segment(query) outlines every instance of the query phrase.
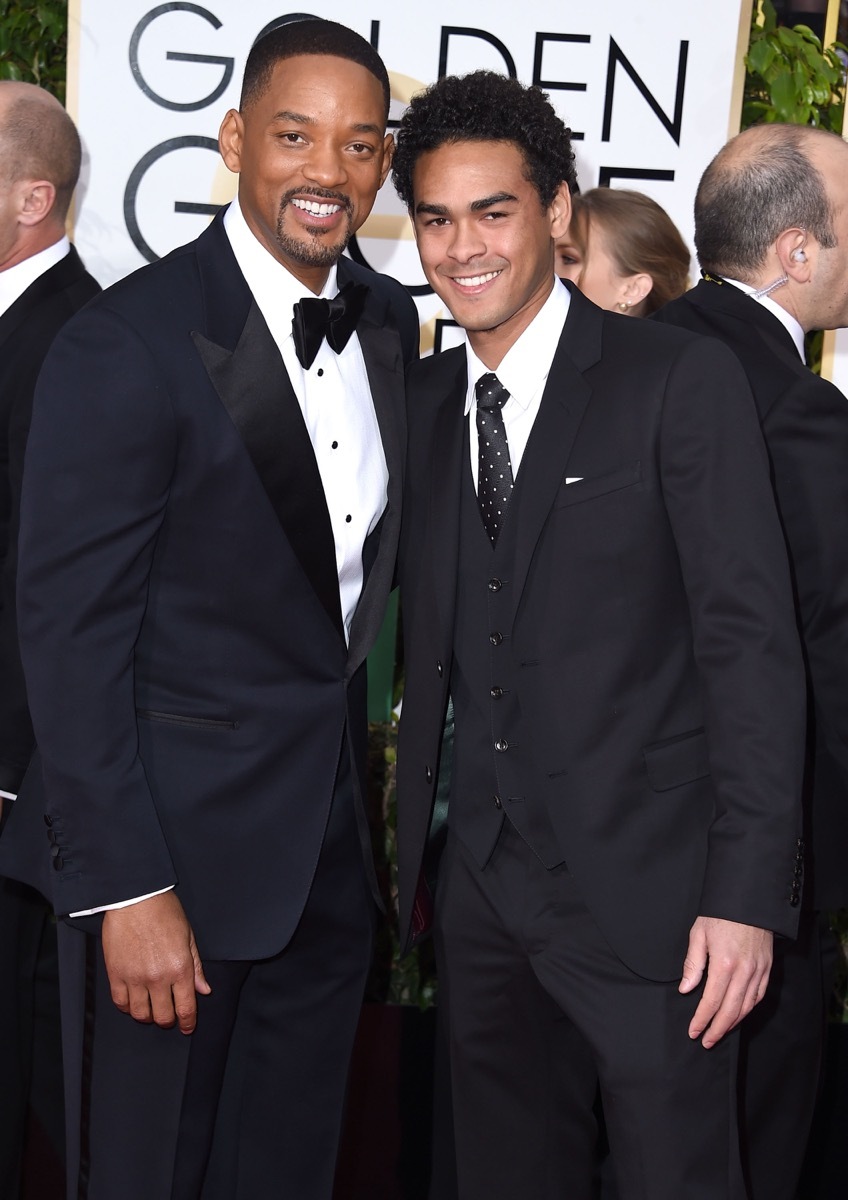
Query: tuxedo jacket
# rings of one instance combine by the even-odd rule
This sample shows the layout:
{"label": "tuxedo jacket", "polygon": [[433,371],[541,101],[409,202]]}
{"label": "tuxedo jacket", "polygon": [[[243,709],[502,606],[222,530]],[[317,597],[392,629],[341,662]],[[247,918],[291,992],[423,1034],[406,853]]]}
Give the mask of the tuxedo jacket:
{"label": "tuxedo jacket", "polygon": [[[518,690],[519,725],[507,738],[531,746],[540,793],[567,865],[604,936],[624,962],[644,977],[679,978],[690,925],[698,914],[741,921],[792,936],[797,924],[801,768],[804,730],[804,682],[785,551],[771,491],[766,454],[747,382],[732,354],[715,341],[603,312],[571,288],[571,305],[505,519],[516,523],[512,626],[503,632]],[[471,470],[464,444],[466,356],[460,348],[419,363],[408,381],[409,455],[401,564],[406,674],[398,762],[401,929],[408,931],[434,797],[453,652],[461,473]]]}
{"label": "tuxedo jacket", "polygon": [[0,317],[0,569],[0,738],[0,790],[17,793],[33,750],[33,738],[18,647],[15,595],[17,551],[17,531],[24,453],[37,377],[53,339],[66,321],[101,289],[87,272],[73,246],[68,255],[39,277]]}
{"label": "tuxedo jacket", "polygon": [[772,313],[733,286],[704,281],[686,295],[665,307],[655,319],[713,336],[731,348],[741,362],[753,392],[769,454],[773,482],[790,561],[809,686],[810,720],[805,778],[806,817],[812,836],[805,839],[812,851],[805,880],[804,904],[826,910],[848,905],[848,633],[848,400],[834,385],[814,374],[802,363],[788,331]]}
{"label": "tuxedo jacket", "polygon": [[23,489],[19,575],[20,640],[38,751],[0,846],[0,872],[17,863],[47,889],[58,913],[76,912],[175,886],[207,958],[261,959],[283,949],[298,922],[317,862],[341,754],[353,752],[355,791],[361,795],[367,725],[365,659],[379,629],[394,571],[399,526],[405,434],[403,364],[417,352],[415,309],[401,286],[345,260],[339,264],[339,283],[356,278],[371,289],[358,332],[389,472],[387,508],[364,548],[365,584],[346,645],[341,615],[334,538],[315,457],[300,408],[275,343],[236,263],[220,215],[198,240],[113,286],[65,328],[53,347],[37,389]]}

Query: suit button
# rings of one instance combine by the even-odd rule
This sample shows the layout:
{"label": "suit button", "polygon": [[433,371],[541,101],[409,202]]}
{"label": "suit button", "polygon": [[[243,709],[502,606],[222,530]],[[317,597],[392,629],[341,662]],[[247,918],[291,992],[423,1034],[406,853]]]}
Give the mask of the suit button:
{"label": "suit button", "polygon": [[46,833],[47,838],[51,845],[55,845],[56,841],[56,835],[53,830],[47,830]]}
{"label": "suit button", "polygon": [[443,666],[441,661],[437,661],[436,667],[439,678],[443,677]]}
{"label": "suit button", "polygon": [[797,892],[793,892],[790,897],[790,905],[793,907],[797,907],[800,902],[800,897]]}
{"label": "suit button", "polygon": [[498,686],[495,686],[490,689],[490,696],[494,699],[500,699],[504,693],[502,688]]}
{"label": "suit button", "polygon": [[429,783],[432,781],[432,771],[430,767],[426,765],[425,770],[426,781]]}
{"label": "suit button", "polygon": [[501,752],[506,752],[509,747],[508,741],[504,738],[499,738],[494,744],[496,751]]}
{"label": "suit button", "polygon": [[800,880],[803,875],[803,865],[799,864],[795,866],[794,875],[796,880]]}
{"label": "suit button", "polygon": [[489,636],[490,643],[494,646],[497,646],[501,644],[503,640],[503,635],[498,632],[492,632]]}
{"label": "suit button", "polygon": [[61,852],[61,847],[54,842],[51,846],[50,854],[54,859],[60,856]]}
{"label": "suit button", "polygon": [[501,798],[496,794],[493,798],[495,807],[499,810],[502,809],[502,803]]}
{"label": "suit button", "polygon": [[488,586],[489,590],[493,592],[499,592],[502,587],[502,581],[496,578],[489,579]]}
{"label": "suit button", "polygon": [[63,868],[63,860],[61,856],[57,855],[53,860],[53,866],[54,870],[59,871]]}
{"label": "suit button", "polygon": [[48,814],[44,814],[43,820],[45,824],[48,828],[52,826],[53,822],[53,818]]}

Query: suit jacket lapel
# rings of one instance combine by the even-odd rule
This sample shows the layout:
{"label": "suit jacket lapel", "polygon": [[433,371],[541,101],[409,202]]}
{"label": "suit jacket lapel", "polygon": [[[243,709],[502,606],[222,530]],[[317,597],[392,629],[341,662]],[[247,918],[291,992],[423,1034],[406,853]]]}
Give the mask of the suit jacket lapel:
{"label": "suit jacket lapel", "polygon": [[[465,433],[467,419],[464,415],[464,400],[467,383],[467,362],[464,347],[439,355],[435,361],[441,370],[428,379],[427,390],[436,396],[444,397],[436,415],[432,447],[432,461],[429,466],[430,490],[430,515],[428,551],[431,557],[430,571],[436,593],[436,606],[442,631],[453,628],[459,553],[460,505],[462,471],[470,468],[462,450],[467,448]],[[413,448],[413,452],[430,452],[431,447]]]}
{"label": "suit jacket lapel", "polygon": [[770,350],[784,360],[796,365],[801,362],[796,345],[789,331],[773,313],[737,287],[727,283],[719,284],[703,280],[685,296],[696,307],[708,311],[715,311],[734,318],[742,323],[741,338],[748,339],[752,325],[766,342]]}
{"label": "suit jacket lapel", "polygon": [[86,276],[85,268],[75,248],[71,246],[69,253],[62,259],[36,279],[0,317],[0,346],[15,333],[42,301],[69,287]]}
{"label": "suit jacket lapel", "polygon": [[211,381],[241,437],[289,543],[335,628],[343,634],[334,538],[317,462],[299,405],[281,360],[279,351],[237,265],[221,220],[219,216],[198,241],[196,249],[207,311],[207,335],[195,330],[191,336]]}
{"label": "suit jacket lapel", "polygon": [[565,475],[573,444],[591,396],[591,388],[583,373],[601,358],[602,313],[570,286],[571,298],[568,317],[554,357],[539,409],[520,466],[510,519],[517,522],[514,597],[518,605],[536,545]]}
{"label": "suit jacket lapel", "polygon": [[[388,471],[387,502],[379,538],[379,546],[375,560],[367,576],[351,627],[347,668],[348,677],[356,671],[373,645],[378,634],[393,576],[400,528],[405,441],[404,371],[400,336],[387,319],[386,306],[371,292],[357,328],[357,336],[362,350]],[[339,286],[347,281],[346,259],[339,263]]]}

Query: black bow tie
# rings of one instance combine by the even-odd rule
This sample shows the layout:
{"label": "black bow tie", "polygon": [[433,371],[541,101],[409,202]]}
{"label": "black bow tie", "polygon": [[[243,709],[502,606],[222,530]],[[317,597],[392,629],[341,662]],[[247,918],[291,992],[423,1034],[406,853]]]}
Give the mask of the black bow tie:
{"label": "black bow tie", "polygon": [[369,290],[366,285],[349,282],[333,299],[311,297],[303,299],[294,305],[292,326],[293,338],[298,359],[304,369],[308,369],[313,363],[324,338],[337,354],[343,350],[354,331],[364,306]]}

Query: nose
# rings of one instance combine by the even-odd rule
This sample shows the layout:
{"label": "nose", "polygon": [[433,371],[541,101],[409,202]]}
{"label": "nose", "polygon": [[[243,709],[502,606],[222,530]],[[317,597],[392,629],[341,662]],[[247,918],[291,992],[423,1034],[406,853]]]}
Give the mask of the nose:
{"label": "nose", "polygon": [[486,253],[486,242],[477,220],[457,220],[451,227],[451,236],[449,240],[448,251],[451,258],[462,264],[468,263],[474,258]]}
{"label": "nose", "polygon": [[329,188],[337,187],[347,179],[347,169],[342,152],[331,143],[315,141],[312,146],[304,165],[304,174],[306,178],[318,185]]}

